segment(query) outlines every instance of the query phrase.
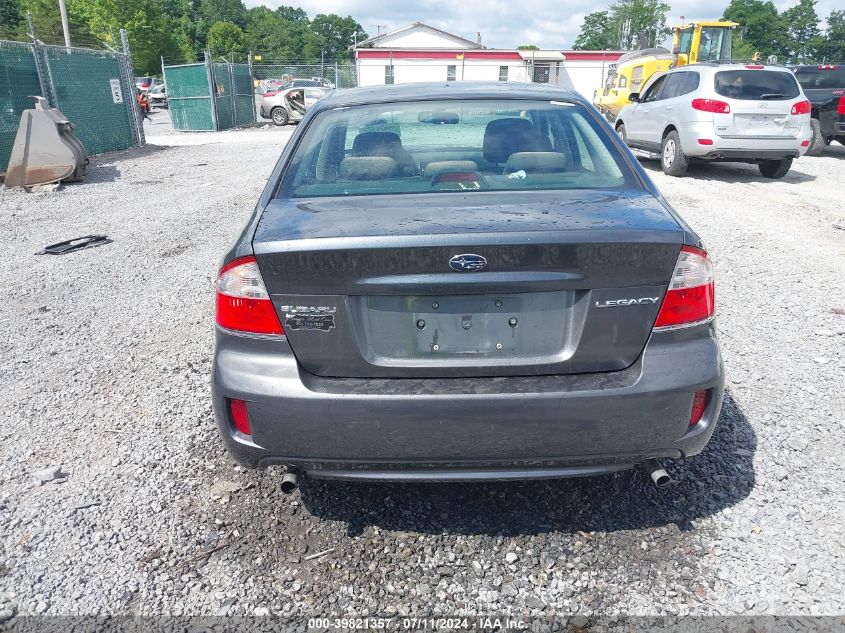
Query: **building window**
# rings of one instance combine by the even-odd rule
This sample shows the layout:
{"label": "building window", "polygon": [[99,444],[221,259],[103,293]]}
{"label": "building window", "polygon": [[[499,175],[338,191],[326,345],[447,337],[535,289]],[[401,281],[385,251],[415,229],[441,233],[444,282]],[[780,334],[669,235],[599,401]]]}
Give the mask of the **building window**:
{"label": "building window", "polygon": [[392,64],[385,66],[385,84],[387,85],[394,84],[394,68]]}
{"label": "building window", "polygon": [[456,79],[456,65],[448,65],[447,68],[447,81],[455,81]]}
{"label": "building window", "polygon": [[499,69],[499,79],[497,80],[504,82],[508,81],[508,73],[509,67],[507,66],[500,66]]}

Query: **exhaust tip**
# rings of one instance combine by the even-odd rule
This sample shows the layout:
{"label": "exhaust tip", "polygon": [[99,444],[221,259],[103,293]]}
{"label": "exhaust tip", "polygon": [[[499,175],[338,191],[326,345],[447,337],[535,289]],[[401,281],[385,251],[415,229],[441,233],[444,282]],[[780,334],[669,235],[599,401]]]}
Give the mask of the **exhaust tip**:
{"label": "exhaust tip", "polygon": [[298,486],[298,477],[296,473],[292,472],[286,472],[282,479],[281,485],[281,489],[284,494],[290,494],[294,492]]}
{"label": "exhaust tip", "polygon": [[660,461],[656,459],[650,459],[643,462],[643,466],[654,484],[658,488],[665,488],[669,486],[673,483],[673,479],[669,475],[664,469]]}

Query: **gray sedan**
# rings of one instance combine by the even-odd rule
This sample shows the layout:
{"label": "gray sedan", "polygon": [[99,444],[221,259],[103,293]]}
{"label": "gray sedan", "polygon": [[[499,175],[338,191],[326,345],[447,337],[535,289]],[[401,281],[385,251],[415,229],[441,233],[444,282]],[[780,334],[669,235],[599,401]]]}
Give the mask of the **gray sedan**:
{"label": "gray sedan", "polygon": [[221,437],[233,456],[248,467],[286,466],[283,488],[291,490],[300,476],[368,480],[439,481],[565,477],[606,473],[643,465],[658,485],[669,481],[658,460],[696,455],[713,434],[722,403],[724,376],[714,323],[714,277],[708,253],[694,232],[667,203],[607,122],[577,94],[547,86],[449,83],[338,90],[315,104],[288,142],[244,231],[223,260],[217,280],[213,402]]}

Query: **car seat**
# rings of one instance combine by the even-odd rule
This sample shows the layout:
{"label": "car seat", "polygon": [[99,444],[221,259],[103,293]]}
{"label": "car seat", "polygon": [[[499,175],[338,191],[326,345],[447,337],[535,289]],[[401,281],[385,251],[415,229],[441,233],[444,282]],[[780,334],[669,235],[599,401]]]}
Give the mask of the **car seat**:
{"label": "car seat", "polygon": [[393,159],[396,163],[396,175],[405,175],[411,176],[419,174],[419,166],[413,157],[402,145],[400,137],[394,132],[361,132],[354,138],[351,155],[355,157],[387,157]]}

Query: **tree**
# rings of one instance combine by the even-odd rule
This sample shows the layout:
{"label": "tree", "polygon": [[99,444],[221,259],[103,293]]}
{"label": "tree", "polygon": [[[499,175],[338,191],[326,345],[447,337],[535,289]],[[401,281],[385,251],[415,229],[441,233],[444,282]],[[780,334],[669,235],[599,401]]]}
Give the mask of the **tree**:
{"label": "tree", "polygon": [[244,45],[244,32],[239,26],[233,23],[225,21],[217,21],[213,23],[208,32],[207,39],[207,47],[213,58],[220,56],[227,57],[232,53],[241,53],[245,52]]}
{"label": "tree", "polygon": [[307,13],[302,9],[298,7],[292,7],[283,5],[276,8],[275,11],[279,16],[286,20],[293,22],[301,22],[308,23],[308,18]]}
{"label": "tree", "polygon": [[352,55],[349,49],[353,42],[365,40],[369,37],[361,25],[350,16],[343,17],[333,14],[318,14],[311,23],[311,31],[321,38],[321,49],[326,59],[351,59]]}
{"label": "tree", "polygon": [[739,31],[740,39],[733,44],[733,56],[737,58],[750,58],[754,53],[759,51],[763,58],[772,55],[785,56],[787,52],[787,32],[782,19],[774,5],[770,0],[731,0],[721,19],[734,21],[740,24]]}
{"label": "tree", "polygon": [[580,32],[573,45],[573,50],[604,50],[613,49],[617,46],[612,17],[608,11],[598,11],[586,15],[582,24]]}
{"label": "tree", "polygon": [[216,22],[227,22],[232,23],[242,28],[246,26],[246,21],[247,11],[242,0],[201,0],[199,13],[201,17],[207,24],[212,25]]}
{"label": "tree", "polygon": [[818,49],[821,44],[821,33],[819,27],[819,19],[815,9],[816,0],[799,0],[798,4],[788,9],[781,15],[785,24],[788,36],[788,48],[789,62],[803,64],[816,61]]}
{"label": "tree", "polygon": [[666,24],[666,15],[671,7],[661,0],[619,0],[606,11],[599,11],[586,15],[580,33],[573,46],[577,50],[591,49],[595,50],[616,49],[629,50],[638,45],[641,37],[647,47],[657,46],[670,32]]}
{"label": "tree", "polygon": [[22,14],[19,0],[0,0],[0,37],[12,37],[18,34],[20,29],[24,23],[23,14]]}
{"label": "tree", "polygon": [[827,20],[827,28],[825,35],[818,48],[819,61],[830,62],[845,62],[845,10],[833,10]]}
{"label": "tree", "polygon": [[631,50],[638,41],[641,33],[649,47],[657,46],[671,31],[666,24],[666,16],[671,7],[661,0],[620,0],[615,4],[611,6],[611,14],[613,18],[613,25],[618,36],[619,48],[623,50]]}
{"label": "tree", "polygon": [[523,44],[517,46],[518,51],[519,50],[526,51],[535,51],[540,50],[539,46],[538,46],[534,44]]}

